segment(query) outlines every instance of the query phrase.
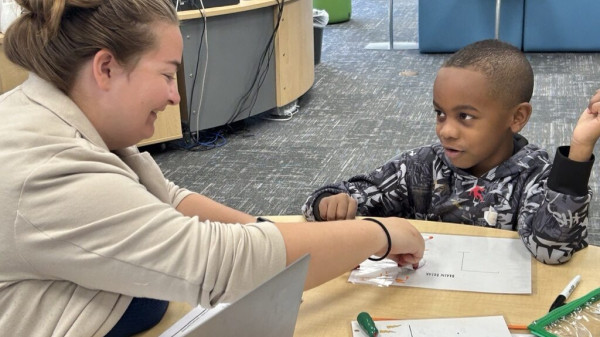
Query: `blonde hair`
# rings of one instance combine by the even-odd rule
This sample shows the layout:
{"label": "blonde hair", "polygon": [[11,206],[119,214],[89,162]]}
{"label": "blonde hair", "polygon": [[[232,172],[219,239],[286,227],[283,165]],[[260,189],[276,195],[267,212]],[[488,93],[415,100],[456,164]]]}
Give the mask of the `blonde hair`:
{"label": "blonde hair", "polygon": [[70,91],[76,75],[83,64],[101,49],[109,50],[121,64],[132,70],[143,53],[155,47],[156,39],[151,28],[153,23],[162,22],[178,24],[177,14],[170,0],[16,0],[23,9],[22,15],[7,29],[4,40],[4,46],[7,57],[13,62],[47,80],[66,93]]}

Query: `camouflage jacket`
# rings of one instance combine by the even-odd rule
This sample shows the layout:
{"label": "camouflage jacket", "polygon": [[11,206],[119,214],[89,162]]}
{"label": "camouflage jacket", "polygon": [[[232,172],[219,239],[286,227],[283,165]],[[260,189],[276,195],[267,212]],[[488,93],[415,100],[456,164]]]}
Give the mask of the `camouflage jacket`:
{"label": "camouflage jacket", "polygon": [[528,144],[526,139],[519,135],[515,137],[515,152],[511,158],[479,177],[474,176],[461,169],[454,167],[444,154],[444,150],[439,143],[410,150],[399,155],[367,175],[357,175],[346,181],[321,187],[310,196],[301,210],[309,221],[320,220],[317,205],[324,196],[345,192],[358,201],[358,216],[396,217],[484,226],[517,231],[525,245],[539,261],[549,264],[559,264],[569,260],[573,253],[587,246],[587,229],[585,223],[592,194],[588,182],[594,160],[594,156],[587,162],[575,162],[568,159],[569,146],[559,147],[552,164],[547,152],[532,144]]}

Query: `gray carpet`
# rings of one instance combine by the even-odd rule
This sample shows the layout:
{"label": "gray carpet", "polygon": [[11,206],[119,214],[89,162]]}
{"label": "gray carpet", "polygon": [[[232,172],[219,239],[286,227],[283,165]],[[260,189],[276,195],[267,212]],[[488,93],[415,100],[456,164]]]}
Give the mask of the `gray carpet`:
{"label": "gray carpet", "polygon": [[[363,49],[367,43],[388,40],[387,0],[354,0],[351,21],[325,26],[320,64],[315,67],[315,81],[312,89],[299,100],[300,110],[287,123],[265,120],[269,113],[250,118],[228,129],[226,145],[207,151],[188,152],[168,145],[166,149],[149,148],[167,177],[176,183],[233,207],[255,215],[284,215],[299,214],[301,206],[309,193],[321,185],[371,170],[396,154],[411,148],[436,141],[431,89],[436,72],[448,54],[421,54],[416,50],[376,51]],[[536,75],[532,118],[522,133],[532,142],[546,148],[553,155],[557,146],[569,143],[571,131],[591,96],[600,85],[600,53],[537,53],[528,55]],[[397,0],[395,8],[395,41],[417,41],[417,0]],[[597,165],[595,165],[590,184],[595,194],[588,224],[591,244],[600,245],[600,233]]]}

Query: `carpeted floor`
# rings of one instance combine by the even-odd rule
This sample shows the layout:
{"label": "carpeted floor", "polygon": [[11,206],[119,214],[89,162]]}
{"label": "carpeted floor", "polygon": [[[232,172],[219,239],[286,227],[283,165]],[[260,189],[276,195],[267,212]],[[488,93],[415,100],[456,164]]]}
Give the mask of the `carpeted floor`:
{"label": "carpeted floor", "polygon": [[[207,151],[190,152],[167,146],[167,150],[154,147],[149,148],[167,177],[177,183],[233,207],[256,215],[277,214],[299,214],[301,206],[309,193],[321,185],[371,170],[399,152],[436,141],[431,89],[436,72],[448,54],[421,54],[416,50],[380,51],[363,49],[368,42],[386,41],[388,37],[387,0],[354,0],[351,21],[330,25],[324,28],[321,63],[315,67],[315,80],[313,88],[299,100],[300,110],[287,123],[264,120],[268,113],[250,118],[227,129],[226,145]],[[557,145],[568,144],[572,129],[591,96],[600,86],[600,54],[568,53],[528,54],[536,75],[532,118],[522,133],[532,142],[546,148],[553,155]],[[417,0],[397,0],[395,7],[395,41],[417,41]],[[595,165],[590,184],[595,194],[588,224],[591,244],[600,244],[600,233],[597,165]]]}

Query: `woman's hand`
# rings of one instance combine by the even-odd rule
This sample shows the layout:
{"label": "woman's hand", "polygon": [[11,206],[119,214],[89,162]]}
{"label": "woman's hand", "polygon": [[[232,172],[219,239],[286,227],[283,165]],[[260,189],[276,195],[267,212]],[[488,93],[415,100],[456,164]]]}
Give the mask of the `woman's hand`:
{"label": "woman's hand", "polygon": [[[416,265],[423,257],[425,245],[424,240],[420,232],[409,222],[405,219],[394,217],[389,218],[378,218],[387,228],[392,240],[392,245],[390,253],[387,257],[395,261],[400,265]],[[378,253],[382,255],[386,252],[383,251]]]}

